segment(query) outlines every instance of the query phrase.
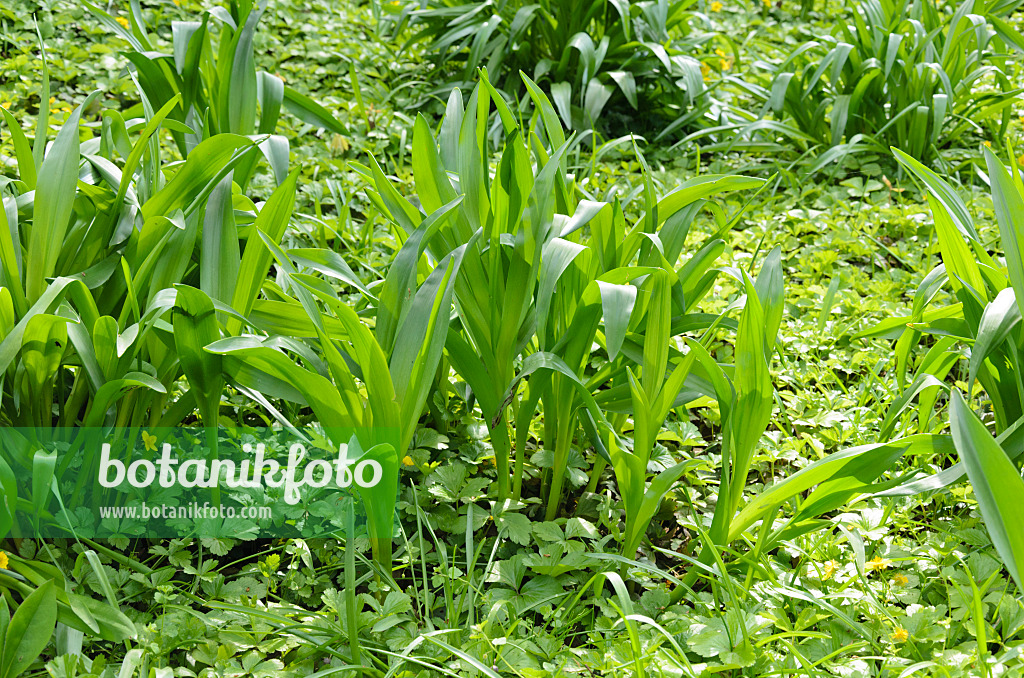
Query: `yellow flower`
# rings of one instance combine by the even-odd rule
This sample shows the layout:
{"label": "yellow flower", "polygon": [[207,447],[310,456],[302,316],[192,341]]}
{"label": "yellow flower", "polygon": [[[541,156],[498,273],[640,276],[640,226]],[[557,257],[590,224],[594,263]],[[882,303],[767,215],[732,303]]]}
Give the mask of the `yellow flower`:
{"label": "yellow flower", "polygon": [[117,23],[118,23],[123,27],[127,29],[130,25],[129,21],[125,18],[121,16],[117,16],[116,19]]}
{"label": "yellow flower", "polygon": [[865,569],[869,571],[879,571],[888,568],[891,564],[891,560],[877,556],[865,564]]}
{"label": "yellow flower", "polygon": [[771,0],[762,0],[762,4],[767,8],[770,8],[771,6]]}
{"label": "yellow flower", "polygon": [[902,643],[907,641],[909,637],[909,632],[905,629],[901,627],[896,627],[890,637],[894,642],[898,643]]}
{"label": "yellow flower", "polygon": [[719,12],[723,9],[723,4],[717,1],[712,2],[710,6],[710,12]]}
{"label": "yellow flower", "polygon": [[1022,166],[1024,166],[1024,154],[1017,159],[1018,164]]}
{"label": "yellow flower", "polygon": [[146,431],[142,431],[142,437],[146,451],[156,451],[157,447],[156,445],[157,439],[156,435],[151,434]]}
{"label": "yellow flower", "polygon": [[827,580],[833,577],[833,576],[840,566],[840,563],[835,560],[830,560],[825,563],[824,570],[822,576],[822,580]]}
{"label": "yellow flower", "polygon": [[892,584],[898,587],[903,587],[909,584],[909,578],[904,574],[900,573],[896,573],[892,578]]}
{"label": "yellow flower", "polygon": [[404,456],[402,461],[404,465],[409,466],[414,466],[415,464],[414,460],[410,456],[406,455],[407,456]]}
{"label": "yellow flower", "polygon": [[984,140],[986,141],[983,141],[984,146],[991,148],[991,142],[988,140]]}
{"label": "yellow flower", "polygon": [[701,70],[705,83],[709,80],[710,71],[710,67],[705,62],[701,62]]}
{"label": "yellow flower", "polygon": [[8,569],[9,564],[9,560],[7,555],[4,551],[0,551],[0,569]]}

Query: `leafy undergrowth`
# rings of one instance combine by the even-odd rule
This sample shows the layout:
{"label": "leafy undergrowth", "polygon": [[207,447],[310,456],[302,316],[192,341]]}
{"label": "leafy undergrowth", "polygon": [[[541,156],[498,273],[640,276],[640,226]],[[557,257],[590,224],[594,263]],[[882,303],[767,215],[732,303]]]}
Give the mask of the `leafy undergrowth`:
{"label": "leafy undergrowth", "polygon": [[[562,511],[549,521],[544,500],[556,457],[537,443],[546,435],[543,415],[532,420],[519,499],[497,496],[497,454],[484,417],[453,370],[450,387],[433,394],[401,464],[392,570],[382,567],[368,538],[255,540],[241,538],[142,540],[140,525],[119,524],[120,537],[96,545],[67,540],[7,539],[10,556],[52,564],[75,580],[78,593],[112,601],[135,624],[136,636],[119,644],[65,628],[29,674],[59,676],[385,676],[481,675],[520,676],[715,675],[900,676],[1021,675],[1024,599],[1000,561],[967,482],[937,493],[895,497],[859,492],[817,517],[816,529],[770,541],[770,518],[724,545],[709,540],[720,489],[722,414],[718,401],[704,394],[674,409],[657,435],[646,471],[655,474],[686,460],[693,462],[661,501],[635,558],[622,557],[625,511],[616,476],[579,435],[568,450]],[[629,224],[645,213],[644,176],[662,196],[698,175],[739,171],[768,179],[765,190],[721,197],[722,215],[700,212],[687,238],[688,253],[721,236],[726,242],[716,266],[738,272],[719,276],[701,311],[722,314],[748,293],[741,270],[753,278],[778,247],[785,293],[777,344],[767,363],[775,389],[771,421],[753,453],[743,502],[831,454],[908,435],[948,431],[948,393],[943,392],[927,411],[886,415],[905,388],[891,335],[872,331],[883,321],[912,316],[917,288],[942,258],[925,193],[893,160],[880,154],[849,157],[820,172],[796,172],[794,156],[719,148],[708,152],[678,136],[640,146],[652,170],[648,176],[631,144],[597,138],[568,151],[568,167],[582,198],[619,201]],[[360,168],[373,155],[403,196],[415,193],[413,149],[417,113],[437,127],[446,103],[426,95],[436,71],[392,17],[391,3],[318,2],[274,4],[256,38],[257,65],[323,105],[345,129],[344,134],[284,116],[276,132],[291,139],[291,166],[299,170],[296,206],[282,248],[328,248],[342,253],[364,285],[378,284],[405,239],[378,206]],[[27,130],[39,112],[42,69],[31,12],[37,12],[51,81],[50,124],[56,129],[96,87],[103,106],[143,114],[120,52],[128,48],[81,7],[16,0],[0,11],[0,104]],[[756,106],[735,80],[757,60],[777,62],[808,34],[830,21],[832,6],[800,21],[789,7],[730,7],[716,2],[700,8],[715,36],[706,53],[707,79],[718,83],[720,112]],[[944,156],[984,242],[995,242],[999,231],[989,190],[975,175],[987,129]],[[177,1],[141,4],[161,50],[170,53],[170,21],[195,17],[198,4]],[[949,468],[957,456],[914,450],[901,457],[877,482]],[[246,191],[253,209],[279,186],[271,171],[260,171]],[[222,412],[244,418],[257,410],[240,389],[227,389]],[[736,342],[714,339],[707,350],[719,364],[735,364]],[[11,139],[0,137],[0,162],[12,178],[19,167]],[[804,494],[779,506],[774,526],[798,515]],[[582,372],[591,378],[610,362],[595,350]],[[1004,139],[1019,138],[1022,125],[1014,108]],[[951,373],[948,382],[966,391],[966,366]],[[366,302],[349,286],[343,298],[361,310]],[[86,125],[99,126],[99,108],[83,112]],[[101,568],[81,554],[89,547],[98,551]],[[287,279],[275,268],[269,278],[287,290]]]}

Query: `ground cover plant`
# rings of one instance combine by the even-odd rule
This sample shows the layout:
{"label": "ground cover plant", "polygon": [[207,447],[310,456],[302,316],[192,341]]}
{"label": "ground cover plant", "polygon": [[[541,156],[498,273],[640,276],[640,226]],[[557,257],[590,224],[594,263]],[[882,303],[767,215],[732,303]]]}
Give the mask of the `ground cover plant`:
{"label": "ground cover plant", "polygon": [[[1023,197],[1020,15],[1015,2],[802,3],[644,2],[144,2],[70,3],[17,0],[0,10],[0,674],[10,676],[843,676],[1017,676],[1024,670],[1021,321]],[[144,473],[170,440],[185,440],[179,461],[225,474],[206,496],[221,507],[269,509],[259,517],[149,521],[125,512],[138,498],[182,505],[201,482],[142,493],[136,472],[104,485],[110,458]],[[224,464],[266,431],[305,442],[321,473],[238,488]],[[328,481],[319,448],[381,471],[369,485],[360,471]],[[294,447],[268,442],[265,455],[283,468],[298,457]],[[82,441],[127,432],[109,451],[90,455]]]}

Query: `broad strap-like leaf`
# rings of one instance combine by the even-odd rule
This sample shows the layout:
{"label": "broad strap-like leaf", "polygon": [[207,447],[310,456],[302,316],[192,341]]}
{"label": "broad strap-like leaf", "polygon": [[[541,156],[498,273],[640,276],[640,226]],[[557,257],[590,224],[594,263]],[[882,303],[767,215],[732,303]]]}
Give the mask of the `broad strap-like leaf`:
{"label": "broad strap-like leaf", "polygon": [[10,619],[5,636],[0,674],[4,678],[16,678],[22,675],[42,652],[50,641],[56,626],[57,616],[57,593],[54,581],[47,581],[26,597]]}
{"label": "broad strap-like leaf", "polygon": [[544,245],[539,276],[539,284],[536,298],[537,316],[537,334],[541,350],[547,350],[549,341],[547,330],[551,303],[558,281],[569,266],[582,254],[588,250],[583,245],[559,238],[555,238]]}
{"label": "broad strap-like leaf", "polygon": [[[240,263],[238,279],[233,294],[231,306],[244,316],[249,313],[268,273],[273,256],[260,237],[249,237]],[[288,225],[294,207],[297,177],[300,170],[295,170],[289,175],[288,179],[275,189],[257,216],[254,225],[255,229],[264,233],[271,242],[280,243]],[[228,333],[235,334],[240,327],[240,323],[232,318],[228,323]],[[190,161],[196,152],[189,156]]]}
{"label": "broad strap-like leaf", "polygon": [[636,549],[641,541],[649,523],[660,508],[662,500],[672,487],[684,473],[703,463],[700,459],[690,459],[676,464],[662,471],[653,477],[645,489],[642,502],[633,522],[633,532],[628,535],[627,547],[624,551],[624,555],[630,556],[635,554]]}
{"label": "broad strap-like leaf", "polygon": [[661,390],[667,368],[671,326],[671,277],[664,270],[657,270],[648,280],[647,290],[649,295],[644,332],[642,381],[643,389],[649,401],[653,400]]}
{"label": "broad strap-like leaf", "polygon": [[[454,283],[466,248],[465,244],[454,251],[439,264],[417,291],[408,312],[403,319],[389,364],[396,399],[401,410],[402,444],[408,445],[427,399],[447,338],[451,316]],[[404,454],[405,448],[398,450]]]}
{"label": "broad strap-like leaf", "polygon": [[920,373],[909,387],[894,401],[890,405],[880,425],[879,439],[886,440],[891,435],[899,419],[899,415],[906,410],[917,395],[929,388],[939,387],[944,388],[944,384],[932,374],[926,373]]}
{"label": "broad strap-like leaf", "polygon": [[[972,388],[983,362],[990,356],[994,356],[995,352],[1021,320],[1020,306],[1017,302],[1015,288],[1005,288],[985,307],[971,354],[969,366],[968,395],[972,392]],[[1016,350],[1015,346],[1010,350]]]}
{"label": "broad strap-like leaf", "polygon": [[229,337],[207,346],[205,350],[223,356],[223,371],[229,381],[270,396],[309,406],[321,424],[328,427],[343,428],[362,425],[362,405],[351,394],[340,392],[331,381],[294,363],[283,352],[264,346],[256,337]]}
{"label": "broad strap-like leaf", "polygon": [[934,172],[906,153],[896,148],[891,148],[898,162],[906,168],[925,185],[930,194],[934,196],[951,221],[962,234],[975,240],[980,240],[970,215],[963,201],[952,187]]}
{"label": "broad strap-like leaf", "polygon": [[954,391],[950,403],[950,421],[953,444],[965,466],[987,529],[992,541],[1019,590],[1024,590],[1024,514],[1021,510],[1021,499],[1024,495],[1024,483],[1018,470],[981,421],[967,405],[958,391]]}
{"label": "broad strap-like leaf", "polygon": [[747,503],[731,522],[728,538],[730,542],[738,538],[743,532],[775,507],[808,490],[826,483],[821,492],[815,491],[815,498],[804,503],[806,507],[817,502],[819,507],[827,506],[829,511],[842,503],[833,500],[838,492],[844,502],[856,493],[869,491],[873,482],[904,454],[947,454],[953,451],[949,436],[919,434],[886,443],[858,446],[828,455],[795,473],[784,480],[768,487]]}
{"label": "broad strap-like leaf", "polygon": [[380,292],[376,319],[375,332],[378,342],[386,352],[390,352],[394,345],[399,326],[408,312],[413,301],[418,265],[423,254],[429,247],[431,239],[447,222],[461,202],[462,197],[456,197],[452,201],[433,211],[415,230],[407,239],[392,262]]}
{"label": "broad strap-like leaf", "polygon": [[27,256],[25,264],[26,292],[29,302],[34,303],[42,294],[47,285],[46,279],[53,276],[61,248],[64,242],[76,197],[80,158],[79,125],[82,110],[79,106],[64,124],[42,162],[36,187],[32,228],[28,238]]}
{"label": "broad strap-like leaf", "polygon": [[228,173],[216,186],[209,196],[204,214],[202,244],[200,251],[200,288],[212,298],[225,303],[231,303],[237,279],[241,258],[232,200],[232,174]]}
{"label": "broad strap-like leaf", "polygon": [[[221,335],[215,309],[210,297],[200,290],[184,285],[176,285],[176,302],[172,317],[175,347],[183,372],[195,394],[202,397],[219,399],[223,383],[220,355],[205,352],[204,347],[220,339]],[[207,422],[206,426],[214,426],[215,422]],[[206,416],[208,412],[201,412],[201,416]]]}
{"label": "broad strap-like leaf", "polygon": [[142,215],[145,220],[158,215],[170,215],[176,210],[189,206],[202,192],[212,192],[221,179],[230,172],[230,161],[239,159],[237,154],[240,148],[245,152],[255,152],[256,148],[248,137],[229,134],[219,134],[202,142],[195,147],[167,184],[142,206]]}
{"label": "broad strap-like leaf", "polygon": [[[998,157],[989,148],[984,148],[985,156],[991,185],[993,202],[999,227],[1002,249],[1005,254],[1008,277],[1015,293],[1018,307],[1024,304],[1024,197],[1019,189],[1019,181],[1015,183]],[[1019,172],[1014,161],[1014,172]]]}
{"label": "broad strap-like leaf", "polygon": [[637,296],[637,288],[632,285],[613,284],[602,280],[596,281],[600,293],[604,323],[605,344],[609,360],[614,360],[620,352],[625,337]]}
{"label": "broad strap-like leaf", "polygon": [[755,288],[764,313],[765,321],[765,327],[764,331],[767,353],[771,354],[774,350],[775,340],[781,324],[784,305],[783,282],[780,246],[775,246],[766,257],[755,283]]}

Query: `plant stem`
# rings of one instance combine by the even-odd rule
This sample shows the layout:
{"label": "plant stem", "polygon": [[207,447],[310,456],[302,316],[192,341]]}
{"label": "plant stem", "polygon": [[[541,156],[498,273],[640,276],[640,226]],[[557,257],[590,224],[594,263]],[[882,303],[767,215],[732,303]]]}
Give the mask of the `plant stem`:
{"label": "plant stem", "polygon": [[511,446],[509,430],[503,416],[499,421],[498,426],[490,430],[492,447],[495,457],[495,463],[497,475],[498,495],[499,502],[503,502],[508,498],[510,474],[509,467],[509,454]]}

